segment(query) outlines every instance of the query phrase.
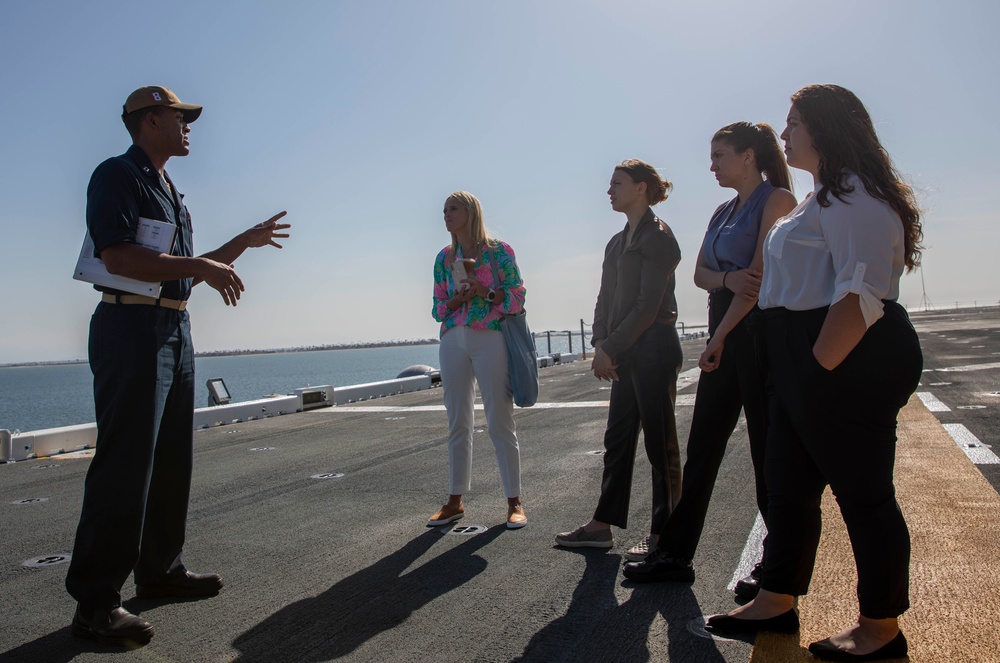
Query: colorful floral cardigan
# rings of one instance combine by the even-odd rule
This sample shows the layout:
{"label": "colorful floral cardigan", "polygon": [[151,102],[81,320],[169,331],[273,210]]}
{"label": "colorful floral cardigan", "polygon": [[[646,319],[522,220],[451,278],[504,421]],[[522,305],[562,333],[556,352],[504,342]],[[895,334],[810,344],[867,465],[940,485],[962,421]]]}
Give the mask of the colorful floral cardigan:
{"label": "colorful floral cardigan", "polygon": [[[495,306],[477,294],[467,303],[452,312],[447,306],[447,301],[455,294],[458,284],[454,283],[450,269],[453,262],[450,244],[440,251],[434,263],[433,317],[441,323],[440,336],[452,328],[461,324],[477,330],[490,329],[499,331],[501,314],[516,314],[524,311],[525,290],[512,248],[502,241],[494,240],[492,245],[485,247],[476,263],[474,273],[477,280],[497,291],[502,289],[505,294],[501,303]],[[494,283],[490,259],[496,257],[501,284]],[[457,251],[459,260],[463,258],[460,246]]]}

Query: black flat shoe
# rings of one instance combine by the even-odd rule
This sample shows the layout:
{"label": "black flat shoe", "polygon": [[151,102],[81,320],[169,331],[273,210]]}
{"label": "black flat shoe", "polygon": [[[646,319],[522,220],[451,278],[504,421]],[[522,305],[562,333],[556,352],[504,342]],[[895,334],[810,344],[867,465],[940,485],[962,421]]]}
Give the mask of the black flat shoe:
{"label": "black flat shoe", "polygon": [[754,599],[759,592],[763,566],[763,562],[758,562],[747,576],[738,581],[734,589],[735,595],[739,598],[748,601]]}
{"label": "black flat shoe", "polygon": [[218,594],[223,585],[221,577],[216,574],[197,574],[187,571],[181,576],[167,578],[157,583],[135,585],[137,598],[146,599],[171,598],[201,598],[214,596]]}
{"label": "black flat shoe", "polygon": [[627,579],[640,583],[651,582],[662,582],[666,581],[690,583],[695,581],[695,574],[690,560],[682,560],[668,556],[664,551],[658,549],[651,552],[642,562],[629,562],[624,565],[623,574]]}
{"label": "black flat shoe", "polygon": [[894,639],[879,649],[867,654],[856,655],[840,649],[831,643],[829,638],[811,643],[808,649],[813,655],[823,660],[832,661],[871,661],[887,659],[900,658],[907,656],[908,650],[908,644],[901,630]]}
{"label": "black flat shoe", "polygon": [[786,612],[771,618],[759,620],[743,619],[726,615],[716,615],[708,618],[706,625],[706,630],[711,633],[722,634],[752,634],[762,631],[776,632],[789,634],[796,633],[799,629],[799,617],[793,608]]}
{"label": "black flat shoe", "polygon": [[106,645],[134,648],[147,644],[153,636],[153,627],[143,619],[120,607],[110,610],[101,610],[93,611],[87,610],[78,605],[71,624],[71,632],[75,637],[92,639]]}

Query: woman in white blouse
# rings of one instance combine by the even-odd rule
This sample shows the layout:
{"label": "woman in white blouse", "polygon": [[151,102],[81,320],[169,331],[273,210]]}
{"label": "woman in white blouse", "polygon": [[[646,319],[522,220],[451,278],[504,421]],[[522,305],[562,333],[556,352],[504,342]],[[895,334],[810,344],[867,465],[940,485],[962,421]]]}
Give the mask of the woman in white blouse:
{"label": "woman in white blouse", "polygon": [[794,597],[805,594],[812,574],[821,523],[820,502],[825,485],[830,485],[845,520],[857,561],[859,616],[854,625],[808,647],[813,654],[826,660],[861,661],[905,656],[908,646],[896,619],[908,608],[909,532],[895,498],[893,482],[896,416],[917,386],[923,365],[918,338],[897,298],[901,274],[919,264],[922,230],[913,192],[901,179],[877,137],[869,114],[854,93],[835,85],[811,85],[795,93],[782,137],[789,165],[813,174],[815,192],[773,227],[766,238],[758,331],[767,371],[769,424],[764,468],[768,489],[768,534],[759,597],[731,613],[709,618],[707,628],[715,633],[794,632],[799,629]]}

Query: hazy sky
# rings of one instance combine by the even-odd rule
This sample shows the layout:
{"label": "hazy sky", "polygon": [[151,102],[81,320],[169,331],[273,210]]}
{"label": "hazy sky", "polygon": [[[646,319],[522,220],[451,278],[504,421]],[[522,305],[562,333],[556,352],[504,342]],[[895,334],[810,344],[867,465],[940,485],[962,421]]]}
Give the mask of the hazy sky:
{"label": "hazy sky", "polygon": [[[130,145],[119,116],[127,93],[144,84],[161,84],[206,110],[192,127],[190,156],[171,160],[167,167],[193,215],[196,252],[207,252],[249,226],[284,208],[295,228],[283,251],[258,248],[235,264],[248,289],[235,310],[204,284],[196,289],[190,307],[198,350],[281,347],[437,336],[431,313],[432,263],[448,240],[440,210],[449,192],[465,188],[480,197],[490,231],[514,246],[527,288],[527,308],[532,329],[579,329],[579,319],[591,322],[604,245],[626,220],[611,210],[605,192],[615,163],[632,156],[654,163],[676,188],[656,210],[677,234],[684,256],[677,272],[680,321],[704,325],[706,296],[691,283],[695,259],[711,211],[734,193],[718,187],[709,170],[709,140],[716,129],[735,120],[767,121],[781,131],[792,92],[809,83],[836,83],[852,89],[865,102],[892,157],[919,189],[926,209],[924,274],[927,296],[936,307],[1000,299],[993,189],[998,173],[998,4],[979,1],[849,0],[837,2],[518,1],[276,2],[40,2],[5,3],[0,29],[0,216],[4,302],[0,362],[84,358],[96,292],[70,278],[84,232],[85,189],[94,166]],[[905,276],[900,301],[911,309],[921,303],[920,275]],[[795,170],[799,198],[812,183]]]}

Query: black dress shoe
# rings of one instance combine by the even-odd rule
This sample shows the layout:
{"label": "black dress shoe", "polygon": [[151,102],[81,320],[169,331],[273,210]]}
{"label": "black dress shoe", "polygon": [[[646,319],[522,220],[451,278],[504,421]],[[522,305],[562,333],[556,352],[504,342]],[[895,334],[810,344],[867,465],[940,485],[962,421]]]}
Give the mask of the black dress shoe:
{"label": "black dress shoe", "polygon": [[690,560],[683,560],[671,557],[661,549],[656,549],[640,562],[629,562],[624,565],[623,573],[626,578],[635,582],[660,582],[667,581],[692,583],[695,579],[695,574]]}
{"label": "black dress shoe", "polygon": [[908,644],[901,630],[895,638],[881,648],[867,654],[856,655],[840,649],[831,643],[829,638],[809,644],[808,650],[815,656],[823,660],[832,661],[871,661],[906,657],[908,652]]}
{"label": "black dress shoe", "polygon": [[136,584],[137,598],[147,599],[168,598],[174,597],[185,598],[198,598],[216,596],[223,586],[222,578],[216,574],[196,574],[186,571],[184,575],[167,578],[158,583]]}
{"label": "black dress shoe", "polygon": [[739,618],[727,615],[717,615],[709,617],[706,624],[706,630],[711,633],[722,634],[752,634],[762,631],[795,634],[799,629],[799,617],[793,608],[786,612],[771,618],[756,620]]}
{"label": "black dress shoe", "polygon": [[77,637],[92,639],[106,645],[128,647],[135,647],[147,644],[153,636],[153,628],[150,623],[120,607],[111,610],[93,611],[87,610],[78,605],[71,626],[72,634]]}
{"label": "black dress shoe", "polygon": [[763,562],[758,562],[753,568],[749,575],[738,581],[734,589],[734,591],[737,597],[748,601],[756,597],[759,592],[763,568]]}

